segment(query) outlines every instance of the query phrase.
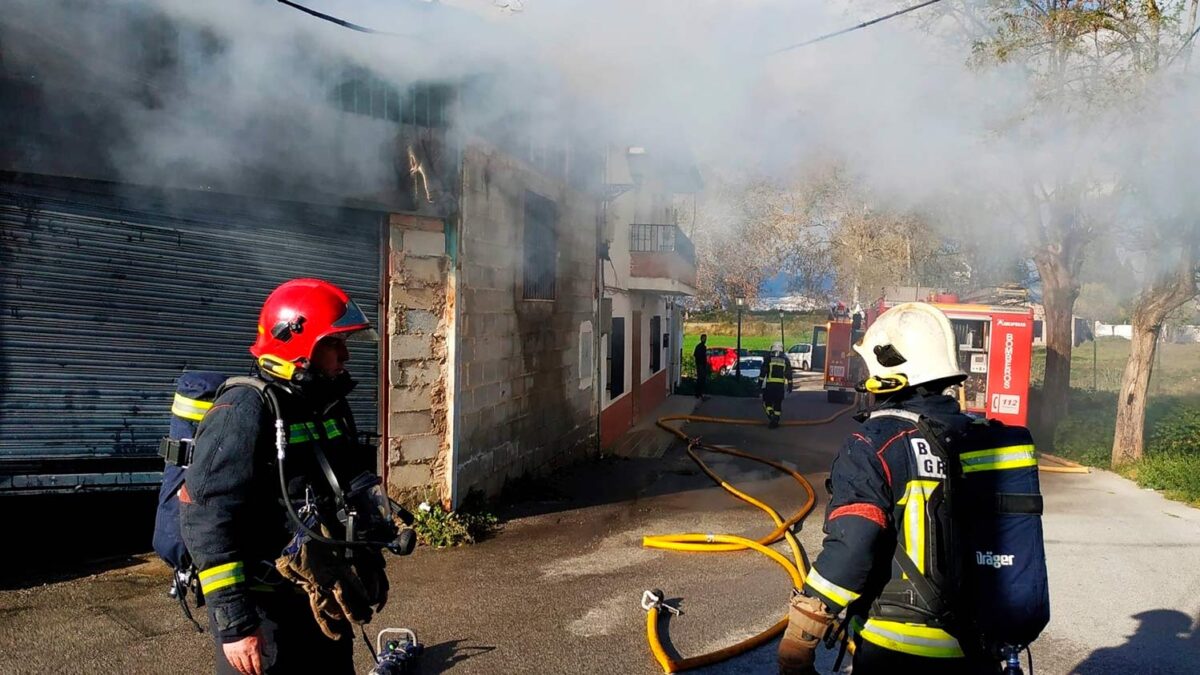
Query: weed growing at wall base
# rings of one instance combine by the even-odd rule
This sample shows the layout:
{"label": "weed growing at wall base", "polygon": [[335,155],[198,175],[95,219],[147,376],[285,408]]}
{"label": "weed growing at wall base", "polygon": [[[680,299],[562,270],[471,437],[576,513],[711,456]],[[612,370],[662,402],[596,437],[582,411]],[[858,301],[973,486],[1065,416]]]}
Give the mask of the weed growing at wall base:
{"label": "weed growing at wall base", "polygon": [[499,521],[495,515],[480,508],[465,507],[457,511],[446,511],[435,498],[421,503],[416,509],[412,526],[422,544],[437,548],[443,548],[475,543],[493,533],[498,526]]}

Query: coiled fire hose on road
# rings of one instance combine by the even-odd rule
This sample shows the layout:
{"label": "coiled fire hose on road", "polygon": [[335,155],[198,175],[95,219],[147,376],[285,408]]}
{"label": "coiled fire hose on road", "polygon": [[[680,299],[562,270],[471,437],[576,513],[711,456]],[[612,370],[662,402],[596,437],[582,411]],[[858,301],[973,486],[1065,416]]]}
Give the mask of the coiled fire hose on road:
{"label": "coiled fire hose on road", "polygon": [[[754,550],[765,555],[785,569],[796,589],[803,585],[807,570],[803,549],[790,530],[811,512],[816,498],[813,487],[800,473],[781,463],[730,448],[711,445],[689,436],[668,423],[679,421],[764,426],[765,421],[680,415],[660,418],[657,425],[688,442],[687,453],[702,471],[727,492],[767,513],[776,527],[769,534],[756,540],[728,534],[692,533],[645,536],[642,543],[644,547],[687,552],[727,552],[743,550]],[[794,514],[785,520],[774,508],[732,486],[715,473],[697,454],[697,449],[715,452],[751,460],[773,467],[795,479],[806,494],[806,500]],[[658,615],[665,597],[647,592],[649,602],[643,603],[647,610],[646,629],[651,650],[665,673],[673,673],[717,663],[762,646],[783,633],[787,625],[786,616],[765,631],[731,646],[695,657],[674,659],[664,651],[658,630]],[[816,426],[830,423],[853,410],[855,406],[849,406],[824,419],[782,422],[782,426]],[[782,539],[786,540],[793,556],[792,560],[768,547]]]}
{"label": "coiled fire hose on road", "polygon": [[[767,421],[688,415],[660,417],[656,425],[688,443],[686,452],[705,474],[727,492],[767,513],[776,527],[770,533],[756,540],[730,534],[690,533],[644,536],[642,543],[643,547],[675,551],[708,553],[753,550],[766,556],[781,566],[789,576],[795,588],[802,587],[808,570],[803,549],[790,530],[807,516],[815,506],[815,492],[810,482],[800,473],[781,463],[728,447],[721,447],[705,443],[699,438],[692,438],[678,428],[671,426],[670,422],[694,422],[754,426],[765,426]],[[806,494],[805,502],[786,520],[772,507],[726,482],[701,459],[696,450],[720,453],[765,464],[789,475],[797,481]],[[645,591],[642,604],[646,612],[646,629],[649,646],[655,658],[665,673],[674,673],[718,663],[762,646],[782,634],[788,625],[786,616],[767,629],[754,636],[719,650],[692,657],[676,659],[666,653],[659,635],[659,612],[665,610],[678,614],[677,610],[664,603],[665,595],[660,591]],[[1052,464],[1039,463],[1039,470],[1060,473],[1090,473],[1087,467],[1056,456],[1039,453]],[[818,426],[831,423],[857,407],[853,404],[824,419],[784,421],[781,426]],[[793,556],[792,561],[770,547],[782,538],[786,540]]]}

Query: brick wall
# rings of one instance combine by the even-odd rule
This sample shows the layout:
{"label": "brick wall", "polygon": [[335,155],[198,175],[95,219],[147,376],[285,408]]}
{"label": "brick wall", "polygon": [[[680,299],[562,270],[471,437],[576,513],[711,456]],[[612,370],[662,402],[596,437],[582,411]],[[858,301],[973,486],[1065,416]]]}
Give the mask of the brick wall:
{"label": "brick wall", "polygon": [[389,493],[399,500],[410,500],[444,484],[444,470],[449,442],[447,431],[447,328],[453,323],[453,299],[447,296],[447,260],[443,220],[395,214],[390,219],[388,314],[388,344],[389,376],[387,436],[388,482]]}
{"label": "brick wall", "polygon": [[[507,479],[529,472],[543,472],[582,457],[596,447],[597,415],[593,383],[580,381],[580,324],[594,319],[596,200],[546,177],[488,147],[476,144],[465,149],[459,287],[461,322],[457,327],[459,380],[455,426],[458,448],[457,492],[461,497],[473,488],[495,495]],[[556,296],[554,300],[524,300],[522,292],[524,205],[527,190],[554,202],[557,210]]]}

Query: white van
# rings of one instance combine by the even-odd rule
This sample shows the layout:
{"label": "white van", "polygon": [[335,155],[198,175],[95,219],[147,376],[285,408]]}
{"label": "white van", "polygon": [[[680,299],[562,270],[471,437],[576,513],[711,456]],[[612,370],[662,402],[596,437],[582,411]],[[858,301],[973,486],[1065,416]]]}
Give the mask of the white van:
{"label": "white van", "polygon": [[812,369],[812,348],[811,344],[796,344],[789,348],[786,355],[793,369],[807,371]]}

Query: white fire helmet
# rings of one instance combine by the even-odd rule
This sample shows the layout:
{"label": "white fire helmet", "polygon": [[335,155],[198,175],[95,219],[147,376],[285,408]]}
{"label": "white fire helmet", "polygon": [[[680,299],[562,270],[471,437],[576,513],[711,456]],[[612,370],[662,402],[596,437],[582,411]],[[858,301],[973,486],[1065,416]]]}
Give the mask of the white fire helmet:
{"label": "white fire helmet", "polygon": [[777,341],[772,344],[771,351],[772,354],[781,353],[783,352],[783,343]]}
{"label": "white fire helmet", "polygon": [[876,393],[885,393],[940,380],[962,380],[967,377],[958,366],[956,338],[949,320],[940,310],[927,303],[911,302],[895,306],[885,312],[874,321],[854,348],[865,361],[870,377],[864,384],[865,390]]}

